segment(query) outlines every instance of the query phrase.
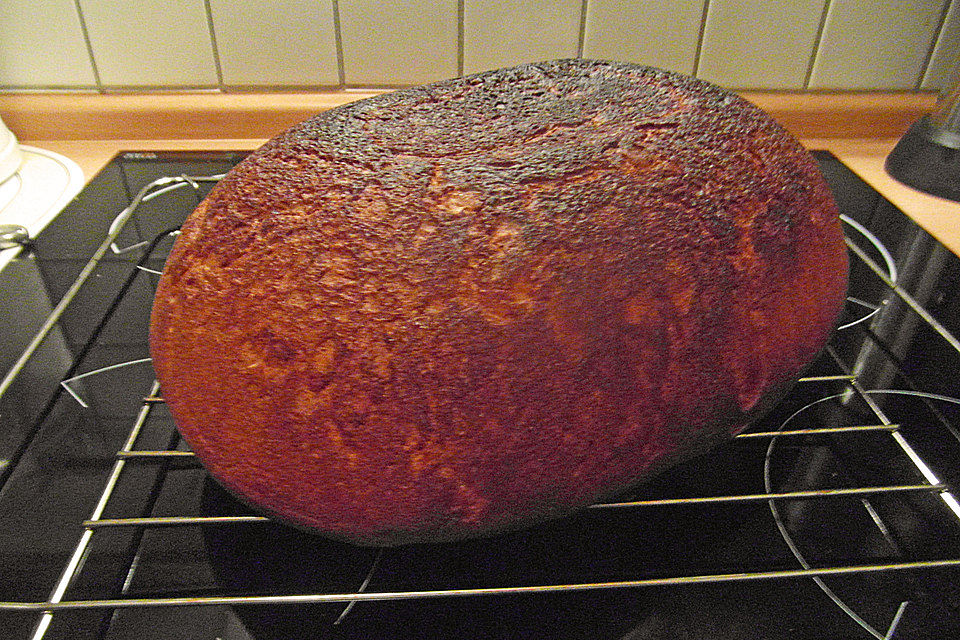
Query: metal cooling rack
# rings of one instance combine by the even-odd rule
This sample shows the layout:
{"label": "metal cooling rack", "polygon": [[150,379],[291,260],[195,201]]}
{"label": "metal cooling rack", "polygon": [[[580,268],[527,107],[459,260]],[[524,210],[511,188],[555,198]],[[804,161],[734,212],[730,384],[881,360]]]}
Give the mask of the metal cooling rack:
{"label": "metal cooling rack", "polygon": [[[384,552],[378,553],[361,585],[353,592],[246,595],[218,593],[144,597],[127,596],[130,578],[137,569],[135,548],[128,559],[126,581],[115,590],[120,596],[107,599],[71,599],[66,596],[88,568],[91,551],[104,531],[125,529],[137,531],[141,540],[144,532],[170,527],[244,526],[269,520],[259,516],[202,516],[187,514],[158,517],[105,517],[127,471],[147,464],[161,469],[152,494],[155,498],[171,465],[198,465],[192,452],[180,449],[176,439],[165,449],[141,449],[138,444],[150,429],[157,406],[164,402],[155,381],[142,405],[123,446],[118,450],[97,505],[82,525],[83,533],[45,601],[0,602],[0,610],[35,613],[39,618],[31,638],[42,639],[56,615],[76,610],[101,610],[108,613],[129,608],[322,604],[346,604],[338,623],[356,602],[464,598],[468,597],[609,590],[736,582],[755,582],[797,579],[812,580],[871,637],[891,639],[908,603],[901,603],[886,629],[876,629],[859,617],[824,581],[833,577],[960,568],[960,557],[845,564],[818,564],[808,561],[783,522],[780,507],[785,501],[823,501],[847,497],[858,497],[882,535],[896,545],[870,501],[886,495],[926,494],[936,496],[955,529],[942,532],[945,537],[960,535],[960,506],[951,486],[932,470],[902,434],[902,424],[890,419],[877,400],[881,394],[911,394],[933,402],[960,403],[957,399],[910,389],[868,390],[831,345],[826,352],[836,372],[800,378],[799,386],[824,385],[822,398],[795,411],[775,430],[743,432],[734,439],[768,442],[763,493],[637,499],[593,505],[590,509],[598,512],[633,509],[694,508],[714,504],[768,503],[775,523],[796,559],[796,568],[671,575],[623,580],[526,585],[493,584],[481,587],[380,592],[366,590]],[[770,461],[781,443],[828,437],[842,438],[853,436],[891,440],[915,473],[916,482],[782,491],[775,491],[770,476]],[[149,270],[145,265],[161,236],[149,246],[118,247],[115,240],[140,203],[174,189],[216,180],[221,176],[199,177],[181,176],[161,179],[144,188],[117,218],[105,240],[1,386],[0,393],[7,388],[105,254],[145,250],[132,277]],[[849,233],[847,243],[852,253],[948,344],[960,354],[960,343],[899,284],[890,254],[866,230],[850,220],[845,220],[855,233]],[[861,424],[805,428],[802,415],[814,405],[827,400],[847,401],[855,397],[871,410],[873,418]],[[884,305],[853,299],[848,303],[864,311],[860,317],[840,329],[867,323]],[[64,388],[82,402],[69,384],[98,370],[64,380]],[[874,248],[866,251],[861,245],[864,236]],[[115,367],[141,363],[118,363]],[[881,257],[879,264],[870,254]]]}

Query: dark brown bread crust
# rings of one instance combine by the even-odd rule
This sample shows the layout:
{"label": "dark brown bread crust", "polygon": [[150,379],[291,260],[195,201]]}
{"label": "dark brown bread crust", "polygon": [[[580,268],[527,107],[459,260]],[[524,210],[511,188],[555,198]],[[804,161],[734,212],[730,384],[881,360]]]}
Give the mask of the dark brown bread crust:
{"label": "dark brown bread crust", "polygon": [[443,540],[495,532],[563,514],[636,482],[676,458],[741,428],[765,399],[796,376],[821,348],[832,329],[846,289],[846,254],[835,206],[810,156],[756,107],[710,85],[660,70],[616,63],[567,60],[521,66],[386,94],[322,114],[277,137],[231,171],[186,223],[157,291],[151,336],[154,365],[180,430],[215,478],[246,501],[293,523],[353,541],[380,545]]}

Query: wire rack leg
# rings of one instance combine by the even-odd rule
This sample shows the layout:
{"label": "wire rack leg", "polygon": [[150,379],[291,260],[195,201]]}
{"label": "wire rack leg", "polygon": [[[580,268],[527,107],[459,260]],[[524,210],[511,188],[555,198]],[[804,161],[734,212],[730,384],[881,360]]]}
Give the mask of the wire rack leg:
{"label": "wire rack leg", "polygon": [[[67,589],[80,571],[89,552],[94,529],[86,528],[82,535],[48,600],[51,605],[62,601]],[[117,459],[114,464],[97,504],[92,512],[90,520],[98,520],[103,514],[126,463],[125,459]],[[142,407],[127,439],[120,451],[131,451],[140,432],[152,408],[152,404],[146,402]],[[45,635],[53,619],[53,612],[47,610],[42,614],[30,640],[41,640]],[[159,389],[159,383],[154,380],[149,395],[156,395]]]}

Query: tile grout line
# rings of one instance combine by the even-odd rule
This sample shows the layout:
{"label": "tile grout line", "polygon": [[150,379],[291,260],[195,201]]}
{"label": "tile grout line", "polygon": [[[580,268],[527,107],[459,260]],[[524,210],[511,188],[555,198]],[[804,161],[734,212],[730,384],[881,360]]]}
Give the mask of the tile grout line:
{"label": "tile grout line", "polygon": [[217,78],[217,88],[222,94],[224,91],[224,82],[218,44],[216,36],[211,5],[209,0],[203,0],[210,39],[213,58],[215,66],[215,71]]}
{"label": "tile grout line", "polygon": [[819,54],[828,17],[833,4],[832,0],[825,0],[823,8],[821,12],[820,20],[814,40],[811,54],[808,63],[803,82],[803,89],[808,91],[812,79],[814,68]]}
{"label": "tile grout line", "polygon": [[78,18],[84,43],[87,51],[97,91],[104,94],[104,87],[102,83],[99,71],[94,54],[92,44],[84,15],[81,7],[80,0],[74,0],[74,5]]}
{"label": "tile grout line", "polygon": [[464,74],[464,60],[465,38],[465,0],[457,0],[457,76],[461,78]]}
{"label": "tile grout line", "polygon": [[338,81],[341,89],[346,85],[345,73],[345,69],[342,38],[342,30],[340,17],[339,4],[338,0],[332,0],[332,4],[334,31],[334,36],[337,65]]}
{"label": "tile grout line", "polygon": [[[934,30],[932,39],[927,52],[919,70],[918,77],[914,87],[914,91],[920,91],[928,75],[935,51],[943,36],[944,31],[946,28],[946,19],[953,5],[957,0],[949,0],[944,3],[937,28]],[[954,79],[957,74],[957,69],[951,69],[949,74],[946,79],[948,82]],[[955,66],[960,61],[960,58],[954,62]],[[940,89],[949,89],[952,87],[942,87]]]}
{"label": "tile grout line", "polygon": [[588,4],[588,0],[582,0],[581,5],[576,56],[579,59],[583,58],[584,51],[586,23]]}
{"label": "tile grout line", "polygon": [[36,85],[22,84],[0,85],[0,96],[15,95],[25,93],[57,93],[82,94],[101,93],[96,85],[90,84],[74,85],[62,84],[64,85],[48,84]]}
{"label": "tile grout line", "polygon": [[104,84],[102,93],[114,95],[130,94],[147,92],[162,93],[195,93],[200,94],[219,93],[221,89],[215,84]]}
{"label": "tile grout line", "polygon": [[693,69],[691,73],[692,76],[697,77],[699,70],[702,51],[705,35],[706,25],[710,4],[710,0],[704,0],[696,47],[694,57]]}

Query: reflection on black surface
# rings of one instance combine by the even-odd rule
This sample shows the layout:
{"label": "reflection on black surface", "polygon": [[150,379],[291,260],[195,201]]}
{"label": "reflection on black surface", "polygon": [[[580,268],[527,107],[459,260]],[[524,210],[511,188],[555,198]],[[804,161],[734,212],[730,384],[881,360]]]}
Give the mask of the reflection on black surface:
{"label": "reflection on black surface", "polygon": [[[404,637],[435,638],[471,637],[576,638],[617,637],[628,630],[637,605],[636,594],[623,591],[564,595],[534,595],[359,603],[335,626],[345,605],[236,607],[237,612],[255,638],[343,638]],[[395,591],[548,584],[594,580],[602,572],[610,579],[623,578],[628,568],[619,561],[647,543],[651,550],[670,539],[665,535],[655,543],[648,538],[650,532],[634,526],[620,530],[621,536],[611,537],[619,518],[607,518],[602,532],[595,527],[599,519],[588,516],[487,539],[440,545],[417,545],[385,550],[367,590],[372,591]],[[329,540],[276,523],[246,527],[209,527],[204,533],[214,570],[227,590],[244,594],[353,593],[363,581],[379,551]],[[250,512],[210,480],[203,486],[203,512],[236,515]]]}

